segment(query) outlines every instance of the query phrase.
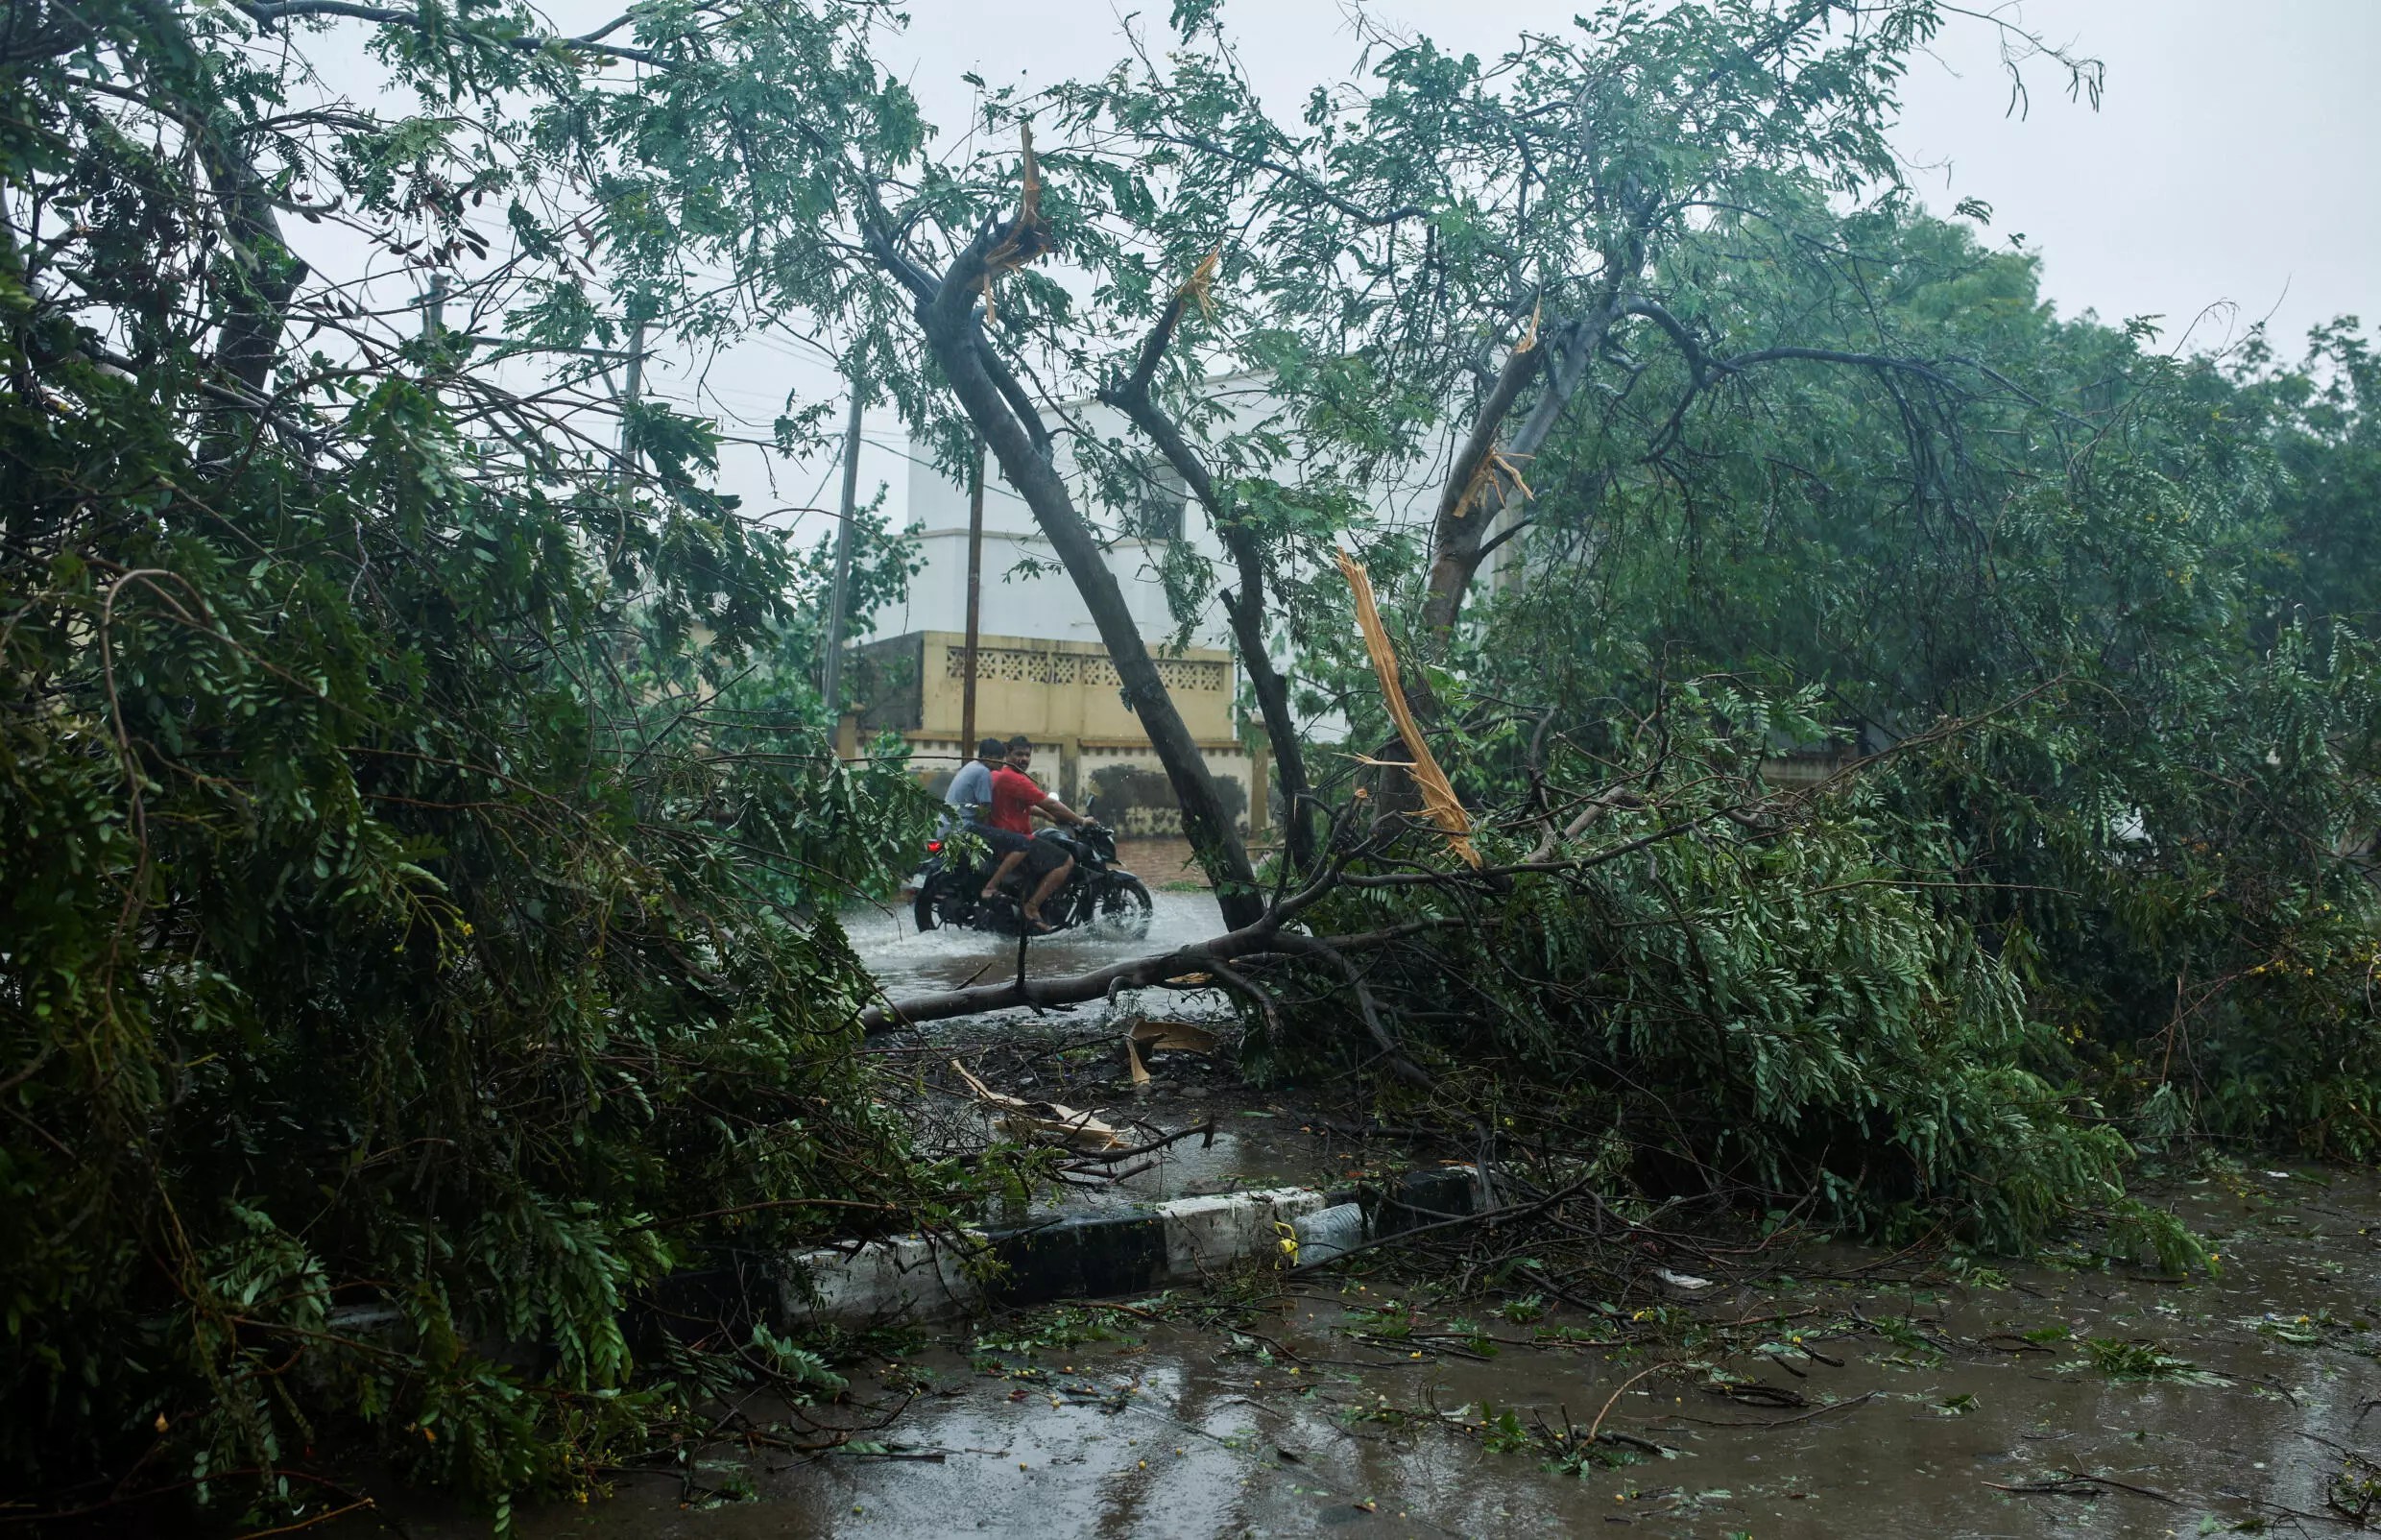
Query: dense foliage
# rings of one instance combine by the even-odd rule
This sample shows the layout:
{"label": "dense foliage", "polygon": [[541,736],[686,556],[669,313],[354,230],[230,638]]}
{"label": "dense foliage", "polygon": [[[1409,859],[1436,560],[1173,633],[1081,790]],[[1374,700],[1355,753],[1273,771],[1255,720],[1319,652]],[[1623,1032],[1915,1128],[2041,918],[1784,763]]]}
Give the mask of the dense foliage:
{"label": "dense foliage", "polygon": [[[1938,403],[1943,427],[1920,437],[1909,389],[1875,373],[1814,373],[1735,384],[1735,399],[1690,416],[1650,454],[1625,402],[1568,439],[1545,466],[1530,564],[1478,637],[1480,682],[1493,694],[1526,686],[1500,660],[1554,660],[1558,701],[1638,695],[1663,675],[1723,673],[1775,689],[1817,689],[1840,759],[1930,734],[1870,774],[1871,858],[1905,873],[1944,923],[1975,931],[2065,1047],[2029,1058],[2035,1070],[2096,1095],[2140,1137],[2284,1138],[2314,1153],[2365,1158],[2381,1146],[2381,1044],[2369,1001],[2377,917],[2370,845],[2381,825],[2381,746],[2369,569],[2351,560],[2381,510],[2369,449],[2369,364],[2351,322],[2321,329],[2305,367],[2278,370],[2260,337],[2226,359],[2160,354],[2151,325],[2056,321],[2035,294],[2031,259],[1984,251],[1958,228],[1901,220],[1850,222],[1840,282],[1734,288],[1707,324],[1760,335],[1772,309],[1852,315],[1908,355],[1990,359],[1995,384]],[[1816,735],[1774,740],[1772,753],[1822,747]]]}
{"label": "dense foliage", "polygon": [[[1984,251],[1965,229],[1894,213],[1841,223],[1836,270],[1724,285],[1696,318],[1722,350],[1751,348],[1789,318],[1821,345],[1990,364],[1981,388],[1932,368],[1750,373],[1696,397],[1684,362],[1652,359],[1631,388],[1566,425],[1533,468],[1532,529],[1441,673],[1449,763],[1491,826],[1491,863],[1572,862],[1483,892],[1367,879],[1316,923],[1359,935],[1425,925],[1368,966],[1377,1017],[1404,1023],[1406,1052],[1537,1154],[1597,1161],[1612,1182],[1647,1194],[1720,1193],[1879,1234],[1946,1223],[1977,1242],[2024,1247],[2080,1209],[2116,1201],[2133,1153],[2208,1139],[2364,1161],[2381,1150],[2381,911],[2372,843],[2381,828],[2381,662],[2372,645],[2370,571],[2347,562],[2381,516],[2369,447],[2369,364],[2353,322],[2321,328],[2302,368],[2280,369],[2259,336],[2224,358],[2158,353],[2151,325],[2057,320],[2036,295],[2031,258]],[[1287,1063],[1376,1050],[1352,1010],[1274,1023]],[[1828,340],[1813,317],[1841,317],[1859,335]],[[1436,842],[1407,836],[1390,872]]]}
{"label": "dense foliage", "polygon": [[[1548,870],[1470,877],[1395,792],[1337,825],[1348,889],[1301,918],[1366,942],[1360,964],[1304,955],[1297,982],[1252,990],[1251,1019],[1285,1069],[1369,1067],[1387,1084],[1500,1109],[1523,1137],[1575,1151],[1583,1129],[1619,1127],[1630,1181],[1820,1194],[1838,1222],[1898,1225],[1915,1200],[2007,1246],[2109,1194],[2128,1144],[2214,1135],[2363,1156],[2375,1136],[2375,719],[2367,545],[2375,517],[2370,355],[2353,321],[2323,328],[2305,366],[2282,369],[2257,335],[2224,354],[2160,347],[2159,320],[2058,319],[2021,249],[1989,250],[1982,203],[1948,223],[1918,214],[1885,143],[1904,66],[1949,17],[1934,7],[1614,6],[1492,60],[1382,33],[1364,84],[1316,93],[1294,122],[1265,111],[1200,8],[1183,8],[1184,48],[1003,110],[1054,117],[1072,136],[1043,151],[1061,255],[1096,280],[1093,301],[1014,275],[1003,340],[1030,358],[1093,359],[1136,430],[1197,488],[1247,595],[1270,590],[1308,716],[1345,723],[1356,755],[1394,742],[1329,552],[1348,541],[1403,602],[1403,671],[1496,854]],[[2096,94],[2098,70],[2006,30],[2007,58]],[[1602,789],[1642,803],[1543,844]],[[1239,370],[1266,380],[1260,409],[1196,382]],[[1772,704],[1811,698],[1805,727]],[[1351,782],[1317,771],[1326,806]]]}
{"label": "dense foliage", "polygon": [[[2324,328],[2305,368],[2278,369],[2262,337],[2220,356],[2160,349],[2157,320],[2058,319],[2040,297],[2031,257],[1982,244],[1989,207],[1922,217],[1887,145],[1903,70],[1951,14],[1931,5],[1613,5],[1492,60],[1375,32],[1369,76],[1276,116],[1251,91],[1207,6],[1178,10],[1183,47],[990,112],[1041,123],[1044,226],[1092,292],[1003,271],[999,342],[1044,370],[1090,374],[1131,430],[1087,453],[1161,453],[1194,490],[1232,562],[1243,656],[1252,603],[1289,638],[1298,700],[1366,758],[1398,741],[1351,626],[1331,546],[1354,543],[1403,609],[1404,683],[1503,856],[1542,870],[1469,876],[1386,777],[1349,813],[1349,778],[1316,770],[1349,889],[1301,918],[1378,953],[1346,965],[1311,953],[1249,994],[1251,1018],[1285,1069],[1380,1069],[1390,1085],[1473,1090],[1557,1146],[1617,1122],[1636,1149],[1630,1179],[1670,1187],[1680,1165],[1750,1191],[1820,1191],[1838,1221],[1896,1224],[1916,1197],[1997,1244],[2019,1244],[2111,1191],[2125,1144],[2216,1134],[2362,1155],[2374,1134],[2374,701],[2370,655],[2371,361],[2353,322]],[[904,231],[962,200],[997,234],[1007,163],[984,157],[892,209]],[[2097,96],[2098,69],[2004,27],[2006,58]],[[1602,788],[1642,803],[1542,844]],[[1250,669],[1277,763],[1301,757]],[[1266,381],[1255,407],[1200,381],[1245,372]],[[967,224],[910,248],[968,262]],[[1292,816],[1290,885],[1333,864],[1299,846]],[[1810,723],[1790,731],[1772,705],[1810,694]],[[1701,735],[1738,761],[1725,775],[1686,748]],[[1789,792],[1796,774],[1842,769],[1822,790]]]}
{"label": "dense foliage", "polygon": [[[896,763],[838,764],[811,685],[817,563],[706,489],[709,430],[646,402],[631,421],[632,466],[494,363],[487,339],[365,314],[336,289],[303,288],[274,212],[331,207],[393,242],[418,211],[397,180],[435,181],[421,125],[339,110],[279,112],[303,60],[244,44],[235,14],[132,3],[11,11],[0,329],[0,1482],[68,1506],[188,1486],[234,1514],[258,1496],[309,1498],[280,1474],[361,1429],[410,1469],[496,1505],[521,1491],[581,1489],[704,1383],[817,1367],[767,1338],[637,1380],[630,1306],[659,1279],[725,1240],[780,1241],[935,1215],[941,1192],[875,1109],[854,1021],[870,984],[825,911],[917,838],[926,809]],[[874,580],[899,584],[902,558],[879,545]]]}

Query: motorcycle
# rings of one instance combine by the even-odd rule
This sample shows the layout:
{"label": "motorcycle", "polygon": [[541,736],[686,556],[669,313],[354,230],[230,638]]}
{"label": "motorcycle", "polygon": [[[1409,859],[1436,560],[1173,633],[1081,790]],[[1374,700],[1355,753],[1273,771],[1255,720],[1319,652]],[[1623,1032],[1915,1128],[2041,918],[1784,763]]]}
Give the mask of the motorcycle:
{"label": "motorcycle", "polygon": [[[1041,905],[1042,919],[1059,930],[1082,928],[1103,937],[1138,941],[1148,934],[1154,901],[1139,877],[1118,865],[1115,833],[1094,824],[1081,827],[1043,829],[1033,837],[1052,841],[1076,862],[1067,883]],[[1022,869],[994,899],[983,899],[981,890],[991,853],[978,842],[962,834],[927,842],[928,860],[919,874],[912,914],[919,932],[955,926],[1015,936],[1023,928],[1021,902],[1026,885],[1039,879]]]}

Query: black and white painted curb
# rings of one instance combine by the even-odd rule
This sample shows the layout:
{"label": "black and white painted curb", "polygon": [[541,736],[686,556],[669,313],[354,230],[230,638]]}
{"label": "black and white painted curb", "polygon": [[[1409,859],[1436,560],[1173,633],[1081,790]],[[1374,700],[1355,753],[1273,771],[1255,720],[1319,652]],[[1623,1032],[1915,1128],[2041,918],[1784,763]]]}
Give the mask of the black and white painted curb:
{"label": "black and white painted curb", "polygon": [[[763,1320],[782,1330],[935,1322],[1000,1307],[1132,1295],[1215,1277],[1254,1259],[1308,1263],[1329,1260],[1372,1239],[1483,1211],[1485,1195],[1474,1167],[1460,1166],[1408,1173],[1382,1185],[1331,1191],[1294,1187],[1173,1199],[1136,1213],[1069,1218],[940,1239],[913,1236],[852,1242],[790,1255],[734,1250],[714,1254],[714,1264],[674,1273],[624,1315],[630,1337],[649,1349],[664,1338],[743,1337]],[[341,1334],[392,1342],[407,1336],[403,1311],[384,1304],[334,1310],[331,1322]],[[552,1366],[551,1344],[493,1339],[474,1344],[479,1352],[526,1372]]]}
{"label": "black and white painted curb", "polygon": [[1407,1174],[1382,1188],[1334,1191],[1291,1187],[1173,1199],[1134,1214],[1079,1217],[976,1234],[980,1257],[998,1265],[968,1264],[971,1247],[919,1235],[826,1247],[789,1257],[779,1277],[778,1313],[783,1324],[855,1327],[894,1321],[922,1322],[972,1313],[987,1308],[1133,1294],[1211,1277],[1258,1257],[1304,1263],[1330,1260],[1368,1240],[1481,1210],[1483,1193],[1473,1167],[1454,1167]]}

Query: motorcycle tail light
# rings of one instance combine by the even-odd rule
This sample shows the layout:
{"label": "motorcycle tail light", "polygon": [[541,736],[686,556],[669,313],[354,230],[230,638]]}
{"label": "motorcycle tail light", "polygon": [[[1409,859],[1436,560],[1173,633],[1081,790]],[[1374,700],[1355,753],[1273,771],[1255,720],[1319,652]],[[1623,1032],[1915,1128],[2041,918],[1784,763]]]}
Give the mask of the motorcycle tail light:
{"label": "motorcycle tail light", "polygon": [[938,840],[928,841],[926,848],[928,854],[939,854],[943,848],[943,842]]}

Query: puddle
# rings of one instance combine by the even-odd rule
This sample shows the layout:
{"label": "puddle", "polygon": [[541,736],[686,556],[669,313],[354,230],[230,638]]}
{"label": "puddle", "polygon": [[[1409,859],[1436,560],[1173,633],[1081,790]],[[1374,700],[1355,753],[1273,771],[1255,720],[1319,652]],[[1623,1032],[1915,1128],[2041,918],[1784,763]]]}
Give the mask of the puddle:
{"label": "puddle", "polygon": [[[1018,957],[1017,938],[966,929],[916,930],[907,905],[867,905],[847,910],[841,918],[854,950],[890,997],[1015,976]],[[1081,973],[1112,962],[1209,939],[1225,928],[1210,894],[1155,892],[1148,936],[1125,942],[1082,931],[1068,931],[1032,939],[1026,950],[1026,973],[1034,978]]]}
{"label": "puddle", "polygon": [[[1205,1537],[1285,1534],[1913,1536],[2175,1535],[2345,1528],[2327,1505],[2348,1449],[2381,1459],[2381,1183],[2369,1173],[2323,1173],[2321,1184],[2253,1172],[2164,1193],[2220,1245],[2225,1276],[2182,1286],[2127,1273],[2008,1267],[2006,1288],[1818,1281],[1696,1301],[1695,1316],[1732,1327],[1718,1343],[1530,1346],[1549,1328],[1592,1340],[1617,1330],[1604,1316],[1559,1307],[1527,1326],[1485,1315],[1472,1324],[1493,1340],[1414,1335],[1348,1309],[1380,1304],[1383,1286],[1317,1279],[1213,1333],[1111,1314],[1132,1340],[1068,1341],[1034,1315],[980,1329],[999,1346],[998,1373],[969,1362],[967,1337],[854,1379],[854,1403],[821,1414],[869,1424],[902,1408],[871,1454],[728,1459],[755,1500],[706,1507],[672,1477],[623,1477],[612,1502],[525,1514],[523,1537],[771,1537],[934,1533]],[[1601,1415],[1603,1428],[1669,1453],[1635,1463],[1564,1470],[1539,1431],[1585,1430]],[[2194,1365],[2155,1379],[2118,1379],[2090,1364],[2089,1337]],[[1892,1259],[1840,1247],[1802,1265],[1849,1275]],[[1761,1407],[1712,1392],[1715,1376],[1774,1387]],[[473,1532],[452,1520],[407,1516],[408,1534],[432,1540]]]}

